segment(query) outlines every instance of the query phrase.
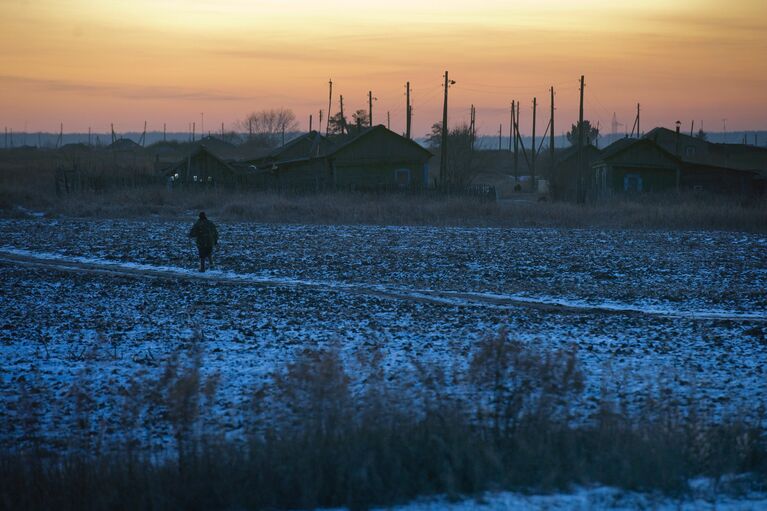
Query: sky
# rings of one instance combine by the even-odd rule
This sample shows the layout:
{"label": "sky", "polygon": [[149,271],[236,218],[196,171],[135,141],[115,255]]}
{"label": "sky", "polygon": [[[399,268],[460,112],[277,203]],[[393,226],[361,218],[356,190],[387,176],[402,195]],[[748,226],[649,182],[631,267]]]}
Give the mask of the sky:
{"label": "sky", "polygon": [[449,90],[449,125],[468,120],[471,103],[475,105],[479,133],[508,133],[510,101],[520,101],[521,132],[531,132],[533,97],[538,101],[537,131],[542,134],[550,117],[550,86],[555,88],[555,133],[562,134],[578,117],[579,76],[585,75],[585,117],[610,134],[613,114],[630,131],[640,102],[642,132],[657,126],[673,127],[676,120],[711,131],[767,129],[767,0],[516,0],[390,0],[384,1],[306,0],[0,0],[0,124],[16,132],[56,132],[62,122],[65,132],[108,132],[113,123],[117,132],[151,130],[186,131],[194,121],[197,131],[229,130],[250,112],[271,108],[288,107],[296,113],[301,129],[307,129],[311,114],[316,128],[320,109],[327,115],[329,78],[333,81],[332,111],[337,113],[342,93],[345,112],[368,107],[368,90],[373,92],[373,122],[386,125],[389,111],[391,129],[402,132],[405,124],[405,82],[412,83],[413,135],[422,137],[442,115],[443,72],[456,82]]}

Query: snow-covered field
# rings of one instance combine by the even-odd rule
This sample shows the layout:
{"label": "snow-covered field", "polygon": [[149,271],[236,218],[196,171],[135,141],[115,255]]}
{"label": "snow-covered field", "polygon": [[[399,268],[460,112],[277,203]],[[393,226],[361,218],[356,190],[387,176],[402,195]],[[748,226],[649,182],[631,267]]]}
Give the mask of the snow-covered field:
{"label": "snow-covered field", "polygon": [[493,510],[536,511],[540,510],[555,511],[586,511],[594,509],[606,509],[626,511],[633,511],[649,509],[660,511],[755,511],[767,509],[767,496],[763,494],[753,494],[736,498],[720,495],[715,491],[701,491],[681,499],[674,499],[665,496],[624,491],[607,487],[579,488],[570,493],[546,494],[524,494],[508,492],[488,493],[477,499],[451,502],[445,499],[432,499],[388,509],[395,511],[470,511]]}
{"label": "snow-covered field", "polygon": [[114,432],[110,407],[116,402],[114,396],[132,376],[161,370],[163,360],[194,338],[203,349],[205,373],[222,375],[217,404],[221,429],[235,436],[243,428],[238,414],[256,384],[280,369],[303,347],[334,346],[349,360],[368,346],[382,349],[385,373],[393,378],[406,374],[415,361],[461,371],[473,342],[504,327],[516,338],[544,349],[576,349],[587,375],[587,388],[579,407],[587,416],[605,382],[621,384],[614,391],[627,399],[650,387],[668,387],[711,415],[756,411],[767,405],[767,237],[730,233],[396,227],[221,224],[215,271],[198,274],[194,245],[186,236],[191,224],[165,221],[32,220],[0,220],[0,409],[4,410],[0,444],[11,445],[23,435],[23,417],[17,406],[20,382],[45,391],[45,436],[66,436],[72,410],[71,385],[87,375],[105,431]]}

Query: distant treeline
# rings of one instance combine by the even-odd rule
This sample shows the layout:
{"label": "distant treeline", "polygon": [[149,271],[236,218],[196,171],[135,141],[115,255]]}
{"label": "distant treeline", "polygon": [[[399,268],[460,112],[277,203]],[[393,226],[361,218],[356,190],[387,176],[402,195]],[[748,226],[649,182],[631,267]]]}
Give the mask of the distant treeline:
{"label": "distant treeline", "polygon": [[[9,131],[0,141],[0,149],[25,146],[52,148],[63,145],[81,143],[86,144],[108,146],[112,141],[111,133],[67,133],[61,136],[57,133],[41,132],[22,132],[18,133]],[[767,131],[762,131],[706,132],[708,142],[721,143],[740,144],[746,141],[748,145],[767,147]],[[152,131],[146,133],[144,141],[145,147],[163,141],[192,142],[192,134],[188,132],[172,132]],[[495,135],[478,135],[475,147],[482,149],[495,150],[499,145],[499,136]],[[598,147],[603,148],[618,139],[626,137],[626,133],[610,134],[601,133],[596,142]],[[128,139],[137,143],[141,141],[142,132],[126,132],[118,134],[118,138]],[[560,148],[570,146],[565,134],[555,135],[555,146]],[[536,140],[536,147],[549,148],[549,138],[542,139],[543,133],[538,133]],[[509,150],[509,135],[506,131],[501,137],[501,149]],[[303,132],[286,132],[286,141],[300,136]],[[522,136],[524,147],[530,147],[533,139],[529,136]],[[425,146],[427,145],[425,137],[416,137],[416,141]],[[237,133],[243,141],[247,138],[247,133]],[[220,132],[209,132],[212,136],[221,138]],[[233,132],[226,132],[224,138],[228,140]],[[194,138],[199,141],[201,133],[196,133]]]}

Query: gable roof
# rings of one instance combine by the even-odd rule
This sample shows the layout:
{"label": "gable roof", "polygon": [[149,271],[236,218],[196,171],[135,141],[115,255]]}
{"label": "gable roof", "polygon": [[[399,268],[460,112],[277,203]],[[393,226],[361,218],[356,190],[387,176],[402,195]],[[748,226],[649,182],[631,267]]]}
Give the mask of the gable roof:
{"label": "gable roof", "polygon": [[277,161],[292,160],[304,157],[311,157],[322,156],[334,148],[334,144],[324,136],[314,130],[291,140],[284,145],[274,149],[266,155],[263,159]]}
{"label": "gable roof", "polygon": [[142,146],[141,146],[132,140],[125,138],[119,138],[106,147],[111,150],[132,151],[139,151],[143,150]]}
{"label": "gable roof", "polygon": [[[577,157],[578,151],[577,145],[573,145],[564,149],[558,150],[555,154],[556,163],[559,164],[569,160],[574,157]],[[594,155],[601,155],[602,151],[593,144],[589,143],[583,146],[583,151],[587,158],[589,154]]]}
{"label": "gable roof", "polygon": [[242,172],[243,169],[234,162],[227,161],[222,158],[207,148],[207,146],[203,144],[199,144],[196,148],[186,156],[169,167],[165,170],[166,174],[173,174],[179,166],[186,165],[189,160],[196,157],[201,154],[207,154],[225,168],[234,173]]}
{"label": "gable roof", "polygon": [[199,149],[200,147],[204,147],[210,154],[215,155],[218,159],[225,160],[237,160],[239,155],[237,146],[219,138],[209,135],[208,135],[192,143],[192,147],[191,154],[195,154]]}
{"label": "gable roof", "polygon": [[640,145],[650,147],[660,152],[665,156],[679,163],[679,158],[651,140],[646,138],[635,139],[631,138],[624,138],[614,142],[601,151],[600,155],[596,161],[606,161],[624,152],[629,149]]}
{"label": "gable roof", "polygon": [[397,133],[390,130],[383,125],[379,124],[370,128],[365,129],[344,142],[339,144],[333,149],[327,153],[327,156],[331,156],[336,155],[364,139],[371,136],[376,133],[381,133],[387,136],[394,137],[420,151],[426,156],[430,157],[434,154],[413,140],[402,136]]}
{"label": "gable roof", "polygon": [[[678,153],[678,159],[684,162],[714,167],[718,167],[736,170],[759,171],[767,174],[767,148],[743,144],[730,144],[714,143],[692,136],[661,127],[656,127],[644,136],[672,154]],[[695,150],[687,151],[691,147]]]}

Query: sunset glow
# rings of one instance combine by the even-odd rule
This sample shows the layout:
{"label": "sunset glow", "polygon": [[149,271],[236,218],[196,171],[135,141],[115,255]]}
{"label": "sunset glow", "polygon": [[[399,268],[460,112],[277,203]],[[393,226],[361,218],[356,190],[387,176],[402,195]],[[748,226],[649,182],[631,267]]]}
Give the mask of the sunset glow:
{"label": "sunset glow", "polygon": [[107,2],[91,0],[4,0],[0,5],[0,123],[16,131],[56,131],[62,121],[66,131],[108,131],[110,122],[122,131],[142,129],[145,120],[151,129],[183,131],[204,112],[205,130],[231,126],[250,111],[274,107],[293,108],[305,130],[310,116],[327,110],[329,77],[334,81],[333,112],[338,110],[338,94],[344,94],[345,109],[367,108],[368,89],[378,98],[373,107],[374,122],[385,124],[388,110],[394,131],[404,129],[405,81],[413,86],[414,134],[421,137],[441,115],[442,74],[446,69],[457,83],[450,91],[450,123],[468,118],[469,104],[475,104],[480,132],[497,133],[499,122],[508,125],[510,101],[521,101],[523,130],[529,132],[532,98],[537,96],[544,125],[548,116],[550,85],[556,89],[558,134],[577,117],[579,76],[586,75],[586,117],[608,128],[614,111],[621,122],[631,124],[637,102],[642,103],[642,128],[703,121],[704,128],[719,131],[725,118],[729,130],[767,128],[767,4],[762,0],[648,0],[634,3],[597,0],[574,2],[564,0],[390,1],[369,3],[347,1],[143,0]]}

